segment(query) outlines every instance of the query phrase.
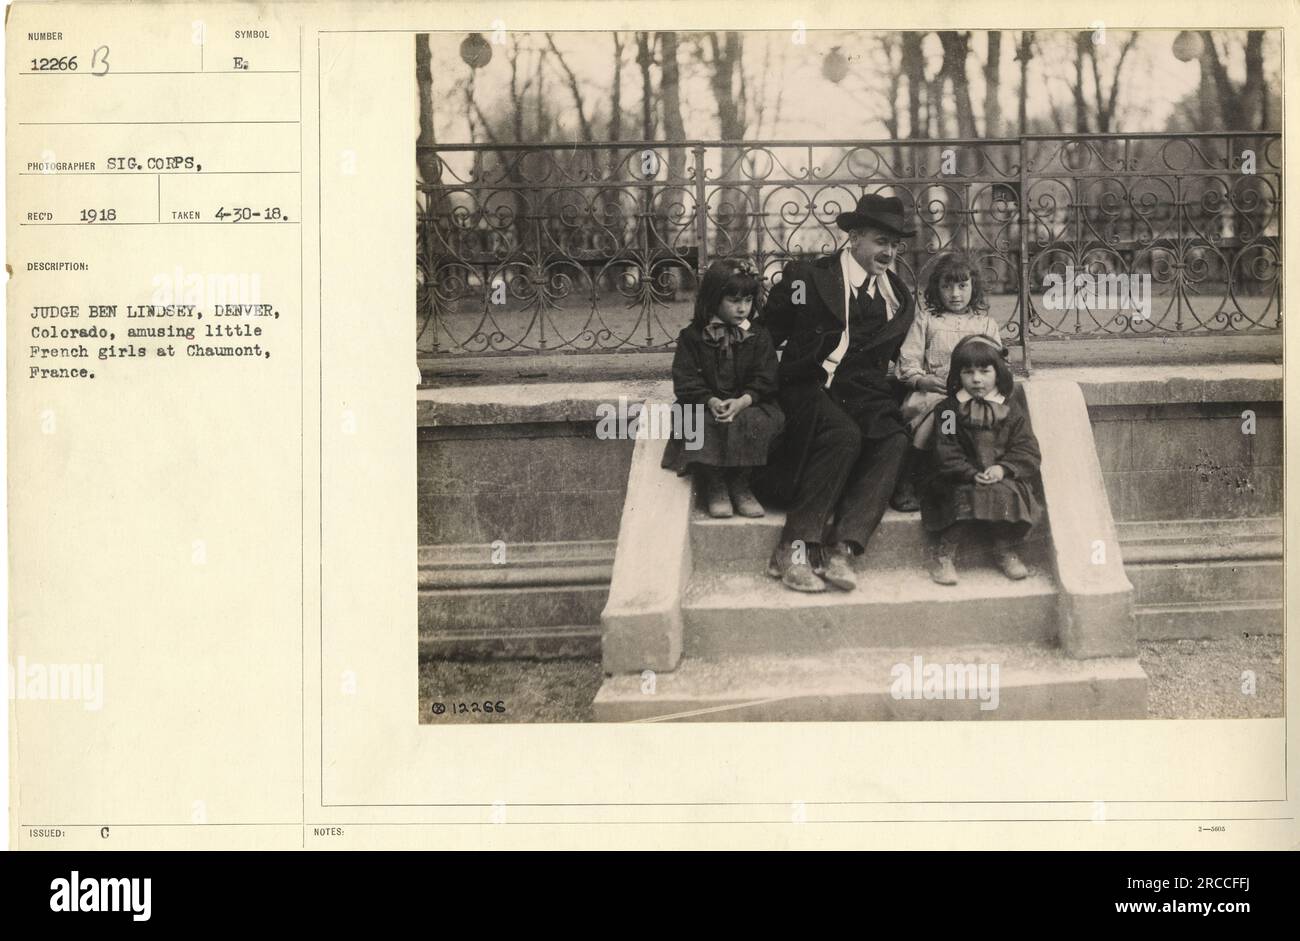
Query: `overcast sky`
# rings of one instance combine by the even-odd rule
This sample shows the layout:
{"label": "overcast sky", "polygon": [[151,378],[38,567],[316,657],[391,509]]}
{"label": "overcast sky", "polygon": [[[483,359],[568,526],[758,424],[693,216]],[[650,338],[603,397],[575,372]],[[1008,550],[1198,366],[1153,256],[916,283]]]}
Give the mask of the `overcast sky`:
{"label": "overcast sky", "polygon": [[[812,31],[800,45],[791,32],[744,32],[744,63],[750,100],[747,140],[847,137],[861,139],[886,137],[888,74],[877,33]],[[1179,62],[1172,50],[1177,31],[1143,31],[1125,62],[1120,84],[1116,129],[1127,131],[1165,131],[1176,103],[1199,88],[1200,67],[1197,61]],[[1053,102],[1073,131],[1074,33],[1040,30],[1038,48],[1029,73],[1027,107],[1030,118],[1050,122]],[[597,139],[606,137],[615,42],[609,32],[553,33],[556,47],[576,77],[588,116],[596,123]],[[470,141],[464,90],[471,71],[458,52],[466,34],[434,33],[431,40],[436,136],[442,144]],[[517,33],[492,46],[492,59],[474,74],[475,97],[483,112],[497,122],[509,114],[510,43],[519,44],[519,84],[534,78],[538,50],[548,47],[544,33]],[[678,55],[682,73],[682,110],[688,138],[716,139],[719,135],[715,99],[708,83],[709,67],[697,54],[697,45],[683,32]],[[641,137],[641,79],[633,33],[625,33],[622,70],[624,140]],[[543,83],[562,137],[578,137],[578,122],[566,76],[553,55],[548,58]],[[1018,31],[1003,31],[1000,98],[1006,135],[1015,134],[1020,78],[1015,56]],[[966,71],[982,135],[987,33],[973,31]],[[1244,79],[1243,31],[1216,33],[1231,75],[1238,83]],[[1099,47],[1104,90],[1108,92],[1118,53],[1130,31],[1110,29]],[[1280,40],[1274,32],[1265,42],[1265,70],[1280,104]],[[837,84],[822,75],[826,57],[835,46],[848,58],[849,74]],[[926,36],[927,76],[935,74],[943,57],[937,35]],[[1091,63],[1085,68],[1085,84],[1092,99]],[[905,85],[897,103],[906,120]],[[956,136],[955,120],[950,116],[949,136]],[[759,101],[765,113],[755,127]]]}

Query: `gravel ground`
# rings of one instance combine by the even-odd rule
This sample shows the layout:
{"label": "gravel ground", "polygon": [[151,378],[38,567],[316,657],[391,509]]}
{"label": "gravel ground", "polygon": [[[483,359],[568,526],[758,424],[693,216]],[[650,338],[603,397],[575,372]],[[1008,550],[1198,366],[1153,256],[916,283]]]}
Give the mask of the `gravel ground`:
{"label": "gravel ground", "polygon": [[[1281,635],[1242,635],[1214,640],[1177,640],[1144,642],[1140,644],[1140,661],[1149,678],[1149,715],[1154,718],[1201,719],[1276,717],[1283,716],[1283,639]],[[1244,692],[1249,677],[1246,670],[1254,673],[1254,693]]]}
{"label": "gravel ground", "polygon": [[[1149,715],[1153,718],[1204,719],[1279,717],[1283,715],[1283,644],[1281,635],[1246,635],[1221,639],[1153,641],[1140,643],[1140,661],[1149,678]],[[420,721],[426,723],[591,722],[591,702],[603,680],[599,662],[587,660],[500,660],[467,662],[429,661],[420,663]],[[1243,692],[1246,671],[1254,671],[1254,694]],[[483,702],[493,703],[493,712],[484,711]],[[497,711],[497,701],[505,705],[504,713]],[[443,712],[437,713],[435,704],[441,704]]]}

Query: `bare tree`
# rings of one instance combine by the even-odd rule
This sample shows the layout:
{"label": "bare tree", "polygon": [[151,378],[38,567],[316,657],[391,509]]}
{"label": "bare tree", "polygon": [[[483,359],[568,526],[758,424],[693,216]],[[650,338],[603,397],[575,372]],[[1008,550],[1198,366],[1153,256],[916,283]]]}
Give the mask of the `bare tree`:
{"label": "bare tree", "polygon": [[922,46],[924,37],[924,32],[906,31],[902,34],[901,57],[901,65],[908,84],[908,105],[909,137],[916,139],[928,137],[928,126],[922,122],[922,101],[927,85],[925,75],[925,64]]}
{"label": "bare tree", "polygon": [[[708,67],[709,82],[717,110],[719,137],[728,144],[722,149],[722,179],[734,179],[739,168],[740,152],[739,144],[744,141],[746,125],[747,87],[743,64],[743,37],[738,31],[728,31],[722,34],[712,32],[696,37],[695,47],[697,59]],[[749,205],[748,198],[740,187],[728,187],[722,191],[717,207],[719,239],[718,250],[724,253],[740,253],[747,250],[748,219]]]}
{"label": "bare tree", "polygon": [[619,33],[615,30],[612,34],[614,45],[613,75],[610,104],[611,111],[609,121],[608,134],[610,141],[618,141],[622,139],[622,64],[624,43]]}
{"label": "bare tree", "polygon": [[992,30],[987,33],[987,53],[983,73],[985,85],[984,120],[984,136],[991,138],[1000,136],[1002,119],[999,96],[1000,92],[1000,73],[1002,33],[996,30]]}
{"label": "bare tree", "polygon": [[720,138],[726,141],[743,141],[746,124],[747,87],[743,67],[743,38],[739,32],[728,31],[721,36],[716,32],[707,34],[707,40],[712,54],[710,80],[717,110]]}
{"label": "bare tree", "polygon": [[550,50],[566,78],[569,89],[574,102],[582,140],[588,142],[594,142],[594,132],[588,119],[580,87],[576,76],[556,46],[552,34],[548,31],[545,35]]}
{"label": "bare tree", "polygon": [[545,83],[545,53],[537,55],[534,80],[536,85],[536,92],[534,96],[535,106],[534,122],[539,139],[548,140],[551,132],[551,113],[546,106],[547,102]]}
{"label": "bare tree", "polygon": [[639,31],[635,34],[638,52],[636,60],[640,71],[642,82],[642,139],[648,141],[653,140],[655,136],[654,113],[655,98],[652,84],[651,67],[653,63],[653,51],[649,32]]}
{"label": "bare tree", "polygon": [[437,158],[431,149],[436,142],[433,114],[431,56],[428,33],[416,35],[416,75],[419,98],[419,134],[417,138],[417,165],[422,181],[431,184],[439,178]]}
{"label": "bare tree", "polygon": [[[671,31],[657,34],[661,55],[660,102],[663,114],[664,137],[666,141],[674,142],[685,141],[686,135],[682,114],[680,95],[680,74],[678,58],[678,35]],[[680,179],[684,173],[685,153],[679,145],[668,149],[670,179]]]}
{"label": "bare tree", "polygon": [[515,142],[524,142],[525,99],[534,79],[530,77],[520,85],[519,79],[521,48],[517,33],[512,35],[508,56],[510,75],[508,90],[511,104],[512,128]]}
{"label": "bare tree", "polygon": [[1075,109],[1075,132],[1080,133],[1090,133],[1087,105],[1084,86],[1084,59],[1091,47],[1091,34],[1085,30],[1075,34],[1074,41],[1074,68],[1075,74],[1074,81],[1071,87]]}
{"label": "bare tree", "polygon": [[1122,45],[1115,65],[1108,92],[1104,92],[1100,64],[1095,43],[1088,42],[1088,55],[1091,61],[1092,74],[1094,85],[1094,97],[1097,119],[1097,130],[1102,133],[1108,133],[1119,128],[1113,126],[1125,60],[1138,41],[1139,32],[1130,30],[1129,37]]}
{"label": "bare tree", "polygon": [[1035,38],[1035,31],[1021,31],[1016,57],[1020,72],[1020,81],[1018,99],[1018,133],[1024,135],[1027,130],[1027,104],[1028,72],[1029,64],[1033,57],[1033,49]]}
{"label": "bare tree", "polygon": [[[755,102],[753,123],[755,135],[762,137],[767,126],[777,127],[780,121],[785,83],[782,79],[786,58],[785,50],[789,44],[784,42],[778,43],[782,50],[779,63],[774,67],[772,60],[772,44],[770,35],[764,45],[763,62]],[[773,79],[776,89],[775,101],[769,113],[768,98],[769,78]]]}
{"label": "bare tree", "polygon": [[[475,96],[475,73],[472,69],[464,87],[466,110],[471,142],[477,142],[478,130],[481,129],[488,142],[495,144],[501,143],[489,120],[483,112]],[[481,157],[481,152],[476,152],[476,157]],[[478,122],[474,123],[477,116]]]}
{"label": "bare tree", "polygon": [[971,32],[941,31],[938,34],[944,54],[940,75],[940,94],[942,94],[942,86],[945,81],[952,89],[959,136],[965,138],[978,137],[966,68],[966,62],[969,52]]}
{"label": "bare tree", "polygon": [[1232,82],[1225,64],[1218,51],[1214,34],[1209,31],[1202,31],[1202,68],[1207,70],[1213,81],[1223,124],[1229,130],[1248,130],[1268,127],[1270,109],[1264,80],[1263,55],[1264,30],[1252,30],[1247,33],[1245,45],[1245,82],[1239,88]]}

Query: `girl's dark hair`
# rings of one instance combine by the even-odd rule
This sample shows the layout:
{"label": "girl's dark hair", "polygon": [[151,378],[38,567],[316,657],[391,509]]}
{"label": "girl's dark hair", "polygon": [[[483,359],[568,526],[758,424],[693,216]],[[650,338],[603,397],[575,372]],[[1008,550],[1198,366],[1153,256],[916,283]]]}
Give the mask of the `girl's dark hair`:
{"label": "girl's dark hair", "polygon": [[947,393],[954,396],[961,387],[961,371],[965,368],[978,368],[988,366],[994,366],[996,374],[997,388],[1004,396],[1012,394],[1014,380],[1010,368],[1005,359],[1005,351],[997,339],[981,334],[976,334],[964,338],[957,344],[952,353],[947,381]]}
{"label": "girl's dark hair", "polygon": [[967,310],[983,312],[987,310],[988,305],[978,265],[971,256],[960,252],[950,252],[939,256],[930,272],[924,294],[925,301],[929,309],[939,315],[946,312],[941,293],[942,286],[946,283],[970,279],[972,288],[970,301]]}
{"label": "girl's dark hair", "polygon": [[713,261],[705,272],[696,295],[693,323],[700,328],[706,325],[717,311],[723,298],[739,298],[748,297],[752,299],[754,313],[759,308],[762,279],[753,264],[746,259],[718,259]]}

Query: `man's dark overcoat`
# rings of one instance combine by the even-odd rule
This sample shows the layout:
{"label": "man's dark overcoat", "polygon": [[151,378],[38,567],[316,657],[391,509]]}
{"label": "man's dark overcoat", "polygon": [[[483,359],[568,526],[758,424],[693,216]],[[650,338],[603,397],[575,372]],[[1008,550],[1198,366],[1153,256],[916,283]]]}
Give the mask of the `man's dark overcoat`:
{"label": "man's dark overcoat", "polygon": [[[839,253],[808,261],[796,260],[785,265],[782,278],[771,289],[758,322],[766,327],[778,348],[784,343],[779,372],[780,386],[779,401],[785,416],[785,430],[763,477],[763,489],[780,499],[791,500],[801,479],[812,433],[817,424],[817,411],[829,398],[822,392],[828,375],[822,364],[839,344],[847,322],[844,281]],[[905,430],[889,365],[895,360],[915,316],[914,296],[892,270],[886,274],[899,307],[892,319],[865,341],[850,334],[851,345],[836,370],[829,396],[856,421],[865,439],[877,440]],[[799,283],[803,284],[803,304],[796,302]]]}

